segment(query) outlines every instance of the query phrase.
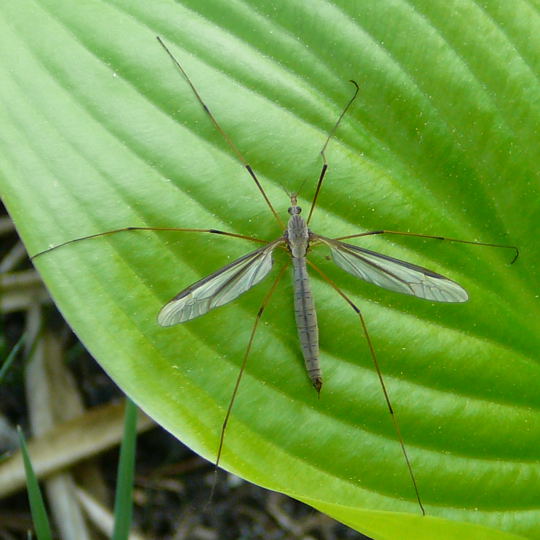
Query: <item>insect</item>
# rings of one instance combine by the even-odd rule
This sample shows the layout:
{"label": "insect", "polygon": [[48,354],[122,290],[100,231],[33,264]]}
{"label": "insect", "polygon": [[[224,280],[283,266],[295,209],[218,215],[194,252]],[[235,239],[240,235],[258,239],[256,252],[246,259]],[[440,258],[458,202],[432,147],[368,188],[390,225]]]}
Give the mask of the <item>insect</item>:
{"label": "insect", "polygon": [[220,461],[226,429],[253,343],[258,324],[280,280],[289,266],[293,267],[294,309],[300,346],[311,383],[320,395],[323,381],[319,358],[319,344],[317,318],[308,275],[308,266],[316,272],[337,291],[352,308],[358,316],[404,458],[421,513],[425,513],[416,479],[375,351],[363,314],[353,301],[317,266],[306,257],[311,248],[318,246],[327,246],[336,265],[354,276],[386,289],[437,302],[466,302],[468,293],[456,282],[425,268],[345,242],[350,239],[376,235],[393,235],[412,236],[475,245],[513,249],[515,253],[512,263],[517,259],[518,251],[515,246],[483,243],[415,233],[386,230],[377,230],[336,238],[330,238],[313,232],[309,226],[328,168],[326,149],[346,113],[356,98],[359,90],[358,83],[351,81],[355,90],[328,135],[320,153],[323,163],[307,218],[304,219],[295,193],[290,195],[289,219],[286,225],[276,211],[252,168],[227,134],[218,123],[179,62],[159,36],[158,41],[182,75],[210,120],[247,171],[283,231],[282,235],[270,242],[244,235],[213,229],[204,229],[157,227],[126,227],[73,239],[35,254],[33,258],[71,243],[121,232],[137,230],[196,232],[230,236],[255,242],[263,245],[186,288],[165,304],[157,316],[158,324],[166,327],[190,321],[232,301],[262,281],[271,271],[273,264],[273,254],[276,249],[285,249],[290,255],[290,262],[282,266],[264,299],[256,316],[222,426],[216,460],[216,468]]}

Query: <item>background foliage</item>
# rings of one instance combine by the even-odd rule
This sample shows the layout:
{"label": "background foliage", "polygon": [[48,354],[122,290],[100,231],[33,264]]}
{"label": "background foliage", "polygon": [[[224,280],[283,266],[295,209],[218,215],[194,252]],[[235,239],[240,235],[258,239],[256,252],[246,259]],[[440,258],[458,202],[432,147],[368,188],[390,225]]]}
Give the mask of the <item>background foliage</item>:
{"label": "background foliage", "polygon": [[[320,169],[319,151],[327,133],[351,93],[350,78],[361,84],[360,97],[329,148],[329,175],[312,224],[315,231],[331,236],[383,228],[518,245],[523,255],[513,267],[509,251],[411,239],[373,238],[362,245],[429,267],[460,282],[471,294],[466,305],[437,305],[373,288],[336,269],[318,252],[312,255],[363,309],[394,402],[428,516],[422,519],[357,320],[347,304],[314,276],[315,297],[318,305],[325,384],[320,401],[306,378],[293,325],[291,284],[283,280],[264,318],[228,431],[222,465],[247,479],[298,498],[377,538],[423,538],[540,536],[538,309],[538,166],[540,6],[537,1],[333,1],[167,2],[26,0],[2,4],[0,15],[1,84],[0,183],[3,198],[31,254],[72,238],[128,225],[211,227],[272,239],[281,233],[250,180],[215,131],[154,38],[158,34],[171,45],[220,122],[247,157],[283,216],[289,203],[282,190],[295,190],[306,179],[301,195],[305,207]],[[260,286],[233,304],[181,327],[161,329],[154,320],[160,306],[180,289],[254,247],[235,240],[191,234],[125,233],[63,247],[35,261],[64,315],[98,361],[133,400],[161,424],[211,461],[215,456],[219,429],[255,314],[269,284]]]}

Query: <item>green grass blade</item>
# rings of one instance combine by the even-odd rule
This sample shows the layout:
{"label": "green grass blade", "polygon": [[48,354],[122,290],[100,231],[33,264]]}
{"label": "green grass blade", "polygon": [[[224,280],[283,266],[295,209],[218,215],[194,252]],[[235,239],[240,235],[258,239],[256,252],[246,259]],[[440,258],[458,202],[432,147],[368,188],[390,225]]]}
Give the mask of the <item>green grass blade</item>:
{"label": "green grass blade", "polygon": [[31,511],[33,524],[38,540],[52,540],[52,534],[44,502],[39,485],[38,481],[33,469],[23,433],[20,427],[18,431],[19,435],[20,447],[26,474],[27,490]]}
{"label": "green grass blade", "polygon": [[114,513],[115,519],[113,534],[113,540],[124,540],[128,538],[132,521],[133,499],[133,486],[135,462],[137,433],[136,431],[137,413],[137,407],[130,399],[126,398],[124,430],[120,452],[115,497]]}
{"label": "green grass blade", "polygon": [[0,384],[4,377],[11,366],[23,344],[26,338],[26,334],[22,334],[21,336],[10,352],[0,368]]}

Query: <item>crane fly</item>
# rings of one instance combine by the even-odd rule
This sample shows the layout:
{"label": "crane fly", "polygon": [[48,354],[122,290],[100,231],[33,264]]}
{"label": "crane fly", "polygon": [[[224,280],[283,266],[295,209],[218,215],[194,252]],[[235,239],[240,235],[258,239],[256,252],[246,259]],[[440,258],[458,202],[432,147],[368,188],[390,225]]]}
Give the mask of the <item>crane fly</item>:
{"label": "crane fly", "polygon": [[257,313],[222,426],[215,463],[216,469],[219,464],[227,425],[252,346],[258,324],[271,297],[289,265],[293,266],[294,310],[300,346],[310,380],[319,395],[323,384],[320,362],[317,318],[307,268],[311,267],[352,307],[358,317],[404,459],[420,511],[425,512],[416,478],[367,327],[363,314],[353,301],[317,266],[306,258],[312,247],[323,246],[329,248],[334,263],[349,274],[383,288],[435,302],[460,303],[469,300],[466,290],[454,281],[423,267],[348,243],[343,240],[376,235],[395,235],[416,237],[489,247],[512,249],[516,252],[511,263],[517,259],[519,252],[516,246],[477,242],[424,234],[386,230],[376,230],[335,238],[330,238],[313,232],[309,226],[328,168],[325,150],[344,116],[356,98],[359,88],[355,81],[350,81],[354,86],[354,91],[328,135],[320,153],[323,162],[307,219],[303,218],[295,193],[290,194],[289,220],[286,226],[274,208],[254,171],[231,139],[221,127],[205,103],[181,64],[161,39],[156,38],[183,77],[212,123],[249,174],[283,232],[281,236],[270,242],[249,236],[213,229],[204,229],[161,227],[125,227],[73,239],[51,247],[34,255],[32,259],[70,243],[127,231],[174,231],[218,234],[265,244],[184,289],[163,306],[157,317],[158,324],[167,327],[190,321],[232,301],[261,282],[270,272],[273,266],[273,253],[279,247],[290,254],[290,261],[281,268],[263,300]]}

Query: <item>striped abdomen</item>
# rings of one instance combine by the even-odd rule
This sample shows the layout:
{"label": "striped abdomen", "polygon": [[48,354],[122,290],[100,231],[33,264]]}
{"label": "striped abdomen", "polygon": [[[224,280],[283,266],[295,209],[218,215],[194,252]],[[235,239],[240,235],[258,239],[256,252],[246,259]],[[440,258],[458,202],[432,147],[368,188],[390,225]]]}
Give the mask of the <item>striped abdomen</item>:
{"label": "striped abdomen", "polygon": [[322,379],[320,367],[319,356],[318,330],[316,313],[313,298],[306,266],[306,261],[304,257],[293,257],[294,275],[294,302],[296,323],[300,342],[307,370],[314,387],[319,392],[322,385]]}

